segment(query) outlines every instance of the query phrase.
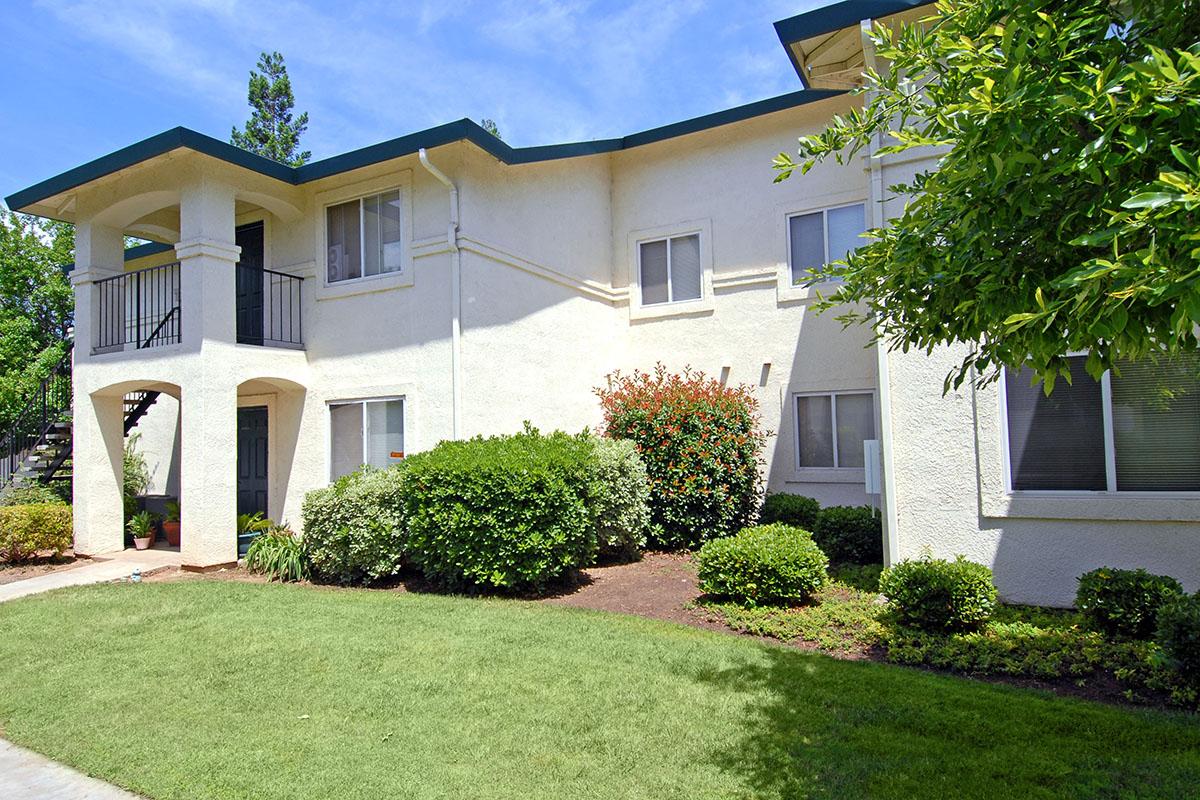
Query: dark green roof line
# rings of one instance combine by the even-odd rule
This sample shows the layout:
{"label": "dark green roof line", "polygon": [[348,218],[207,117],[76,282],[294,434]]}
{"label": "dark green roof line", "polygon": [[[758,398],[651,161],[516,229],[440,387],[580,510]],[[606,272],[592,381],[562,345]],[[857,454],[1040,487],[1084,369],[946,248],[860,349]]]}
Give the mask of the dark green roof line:
{"label": "dark green roof line", "polygon": [[515,165],[605,153],[641,146],[838,96],[845,92],[833,90],[802,90],[618,138],[519,148],[513,148],[469,119],[462,119],[298,167],[290,167],[248,152],[227,143],[183,127],[177,127],[119,150],[10,195],[5,199],[9,209],[20,210],[39,201],[176,149],[185,148],[211,156],[293,185],[305,183],[417,152],[420,148],[431,148],[459,141],[469,141],[506,164]]}
{"label": "dark green roof line", "polygon": [[774,23],[777,34],[803,85],[807,88],[810,84],[795,56],[790,45],[796,42],[858,25],[863,19],[876,19],[926,5],[931,5],[935,0],[843,0],[843,1],[809,11]]}
{"label": "dark green roof line", "polygon": [[[127,262],[161,253],[169,250],[174,251],[174,245],[151,241],[142,244],[127,248],[124,251],[123,261]],[[61,269],[64,274],[69,274],[74,268],[74,262],[63,264]]]}

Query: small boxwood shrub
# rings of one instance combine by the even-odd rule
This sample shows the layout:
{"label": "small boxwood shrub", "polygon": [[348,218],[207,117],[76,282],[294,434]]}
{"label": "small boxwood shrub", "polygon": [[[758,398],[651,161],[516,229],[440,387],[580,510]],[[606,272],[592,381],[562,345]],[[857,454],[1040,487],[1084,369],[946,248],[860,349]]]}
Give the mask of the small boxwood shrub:
{"label": "small boxwood shrub", "polygon": [[882,519],[876,510],[868,506],[833,506],[819,510],[812,530],[813,538],[834,563],[869,564],[882,563]]}
{"label": "small boxwood shrub", "polygon": [[1178,581],[1168,576],[1154,575],[1143,569],[1131,570],[1102,567],[1079,576],[1076,605],[1091,629],[1107,634],[1142,639],[1150,638],[1154,634],[1157,612],[1167,602],[1183,594],[1183,589]]}
{"label": "small boxwood shrub", "polygon": [[61,503],[39,503],[0,507],[0,557],[11,563],[20,563],[46,550],[58,556],[73,545],[72,507]]}
{"label": "small boxwood shrub", "polygon": [[889,610],[898,623],[934,632],[976,629],[990,618],[998,599],[990,568],[959,556],[953,561],[928,558],[903,561],[883,571],[879,583],[880,590],[890,601]]}
{"label": "small boxwood shrub", "polygon": [[813,531],[820,508],[818,501],[813,498],[789,493],[774,493],[766,495],[759,517],[759,524],[781,523],[801,528],[807,531]]}
{"label": "small boxwood shrub", "polygon": [[409,556],[430,580],[450,588],[540,589],[569,571],[592,563],[598,551],[592,476],[595,454],[591,436],[556,433],[545,436],[528,427],[523,434],[442,442],[429,451],[411,456],[406,463],[408,486],[404,492],[409,524]]}
{"label": "small boxwood shrub", "polygon": [[604,433],[608,438],[633,440],[646,465],[650,487],[651,540],[654,545],[667,548],[693,548],[712,538],[724,537],[751,523],[757,514],[761,493],[759,467],[765,436],[759,425],[758,403],[749,387],[726,387],[696,371],[685,370],[683,374],[669,374],[660,363],[652,374],[636,371],[630,375],[614,373],[608,377],[606,386],[596,390],[604,412]]}
{"label": "small boxwood shrub", "polygon": [[1166,602],[1157,612],[1156,640],[1163,652],[1168,666],[1175,671],[1183,684],[1194,690],[1200,690],[1200,592],[1190,596],[1180,595]]}
{"label": "small boxwood shrub", "polygon": [[828,560],[805,530],[780,524],[774,524],[744,529],[735,536],[708,541],[698,552],[698,574],[700,587],[705,593],[727,597],[751,606],[797,604],[807,600],[826,585]]}
{"label": "small boxwood shrub", "polygon": [[637,557],[646,542],[646,534],[650,519],[649,504],[649,487],[645,465],[632,441],[594,438],[592,442],[595,452],[592,476],[598,546],[600,554],[613,558],[632,559]]}
{"label": "small boxwood shrub", "polygon": [[302,508],[302,550],[315,580],[346,585],[371,583],[394,575],[403,564],[407,537],[404,500],[405,468],[402,464],[384,470],[367,468],[339,479],[329,486],[307,493]]}

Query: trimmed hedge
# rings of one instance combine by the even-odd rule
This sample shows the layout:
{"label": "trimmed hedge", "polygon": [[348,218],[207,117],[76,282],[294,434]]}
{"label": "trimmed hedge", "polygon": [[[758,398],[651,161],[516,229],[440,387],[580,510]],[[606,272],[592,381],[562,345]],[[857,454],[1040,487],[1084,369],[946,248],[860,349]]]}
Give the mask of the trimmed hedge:
{"label": "trimmed hedge", "polygon": [[43,551],[50,551],[57,556],[73,546],[73,522],[71,506],[59,503],[39,503],[0,507],[0,557],[11,563],[18,563],[28,559]]}
{"label": "trimmed hedge", "polygon": [[727,536],[752,523],[757,513],[761,494],[759,467],[766,437],[760,426],[757,400],[749,386],[727,387],[697,371],[686,370],[681,374],[669,374],[661,363],[652,374],[635,371],[630,376],[617,372],[608,376],[606,386],[596,390],[604,412],[604,433],[608,438],[634,440],[646,466],[650,486],[651,542],[667,549],[697,547],[710,539]]}
{"label": "trimmed hedge", "polygon": [[766,495],[759,517],[760,525],[780,523],[800,528],[811,532],[814,528],[820,508],[819,502],[814,498],[788,493],[775,493]]}
{"label": "trimmed hedge", "polygon": [[559,432],[544,436],[529,428],[523,434],[441,442],[433,450],[406,458],[407,487],[404,493],[409,525],[408,555],[430,580],[449,588],[539,589],[573,569],[592,563],[598,548],[593,485],[594,445],[588,435],[572,436]]}
{"label": "trimmed hedge", "polygon": [[343,585],[371,583],[394,575],[403,564],[407,538],[404,497],[405,469],[403,464],[383,470],[367,468],[341,478],[329,486],[307,493],[302,508],[303,537],[302,549],[314,579]]}
{"label": "trimmed hedge", "polygon": [[650,494],[645,465],[631,440],[592,439],[594,454],[591,479],[594,485],[597,540],[600,554],[611,558],[636,559],[646,543],[646,535],[650,520],[649,503]]}
{"label": "trimmed hedge", "polygon": [[727,597],[750,606],[796,604],[806,601],[823,588],[827,581],[828,560],[805,530],[780,524],[774,524],[744,529],[735,536],[709,541],[698,552],[698,574],[700,587],[705,593]]}
{"label": "trimmed hedge", "polygon": [[1107,634],[1147,640],[1154,634],[1157,614],[1166,603],[1182,595],[1183,589],[1180,583],[1172,577],[1152,574],[1143,569],[1131,570],[1102,567],[1079,576],[1076,600],[1076,606],[1092,629]]}
{"label": "trimmed hedge", "polygon": [[1167,602],[1158,611],[1157,618],[1156,641],[1161,648],[1168,664],[1178,675],[1183,684],[1195,690],[1200,690],[1200,592],[1189,596],[1181,595]]}
{"label": "trimmed hedge", "polygon": [[813,538],[834,563],[869,564],[881,564],[883,557],[882,532],[882,520],[877,511],[869,506],[833,506],[819,510],[812,530]]}
{"label": "trimmed hedge", "polygon": [[990,618],[998,600],[990,568],[959,556],[953,561],[928,558],[903,561],[883,571],[879,583],[880,592],[890,600],[890,609],[896,620],[902,624],[934,632],[977,629]]}

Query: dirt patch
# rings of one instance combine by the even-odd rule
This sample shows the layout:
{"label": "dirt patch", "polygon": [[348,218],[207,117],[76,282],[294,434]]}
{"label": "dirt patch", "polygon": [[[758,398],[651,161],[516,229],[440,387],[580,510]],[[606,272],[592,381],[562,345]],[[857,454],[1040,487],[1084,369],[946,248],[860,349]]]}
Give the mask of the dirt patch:
{"label": "dirt patch", "polygon": [[695,565],[689,555],[651,552],[645,554],[641,560],[632,563],[593,567],[584,571],[576,586],[544,599],[546,603],[623,613],[690,624],[705,616],[688,607],[699,594]]}
{"label": "dirt patch", "polygon": [[0,585],[6,584],[51,573],[69,570],[90,562],[86,559],[76,559],[73,554],[69,551],[62,556],[37,558],[15,565],[0,562]]}

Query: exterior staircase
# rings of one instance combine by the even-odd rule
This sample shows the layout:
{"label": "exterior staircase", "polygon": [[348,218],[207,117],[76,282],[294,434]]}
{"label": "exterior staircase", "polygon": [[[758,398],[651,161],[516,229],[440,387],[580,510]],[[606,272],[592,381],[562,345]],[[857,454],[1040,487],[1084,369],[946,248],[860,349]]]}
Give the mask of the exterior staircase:
{"label": "exterior staircase", "polygon": [[[70,350],[27,399],[22,409],[0,436],[0,491],[10,486],[23,487],[38,483],[68,482],[72,479],[71,354]],[[139,391],[124,397],[124,433],[129,434],[160,396],[158,391]]]}

